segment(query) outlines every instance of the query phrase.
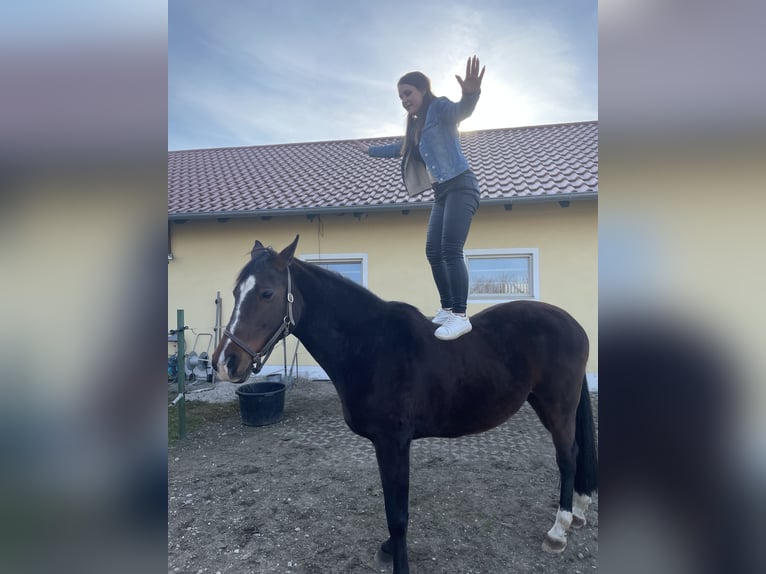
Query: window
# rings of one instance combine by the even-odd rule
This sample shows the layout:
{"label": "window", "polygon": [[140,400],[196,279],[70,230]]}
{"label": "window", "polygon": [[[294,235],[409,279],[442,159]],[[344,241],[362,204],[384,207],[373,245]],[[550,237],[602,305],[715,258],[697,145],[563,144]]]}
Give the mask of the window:
{"label": "window", "polygon": [[306,261],[336,272],[362,286],[367,286],[367,258],[366,254],[331,254],[309,254],[301,256],[302,260]]}
{"label": "window", "polygon": [[499,250],[466,250],[465,254],[469,277],[469,302],[476,303],[495,303],[518,299],[539,299],[538,254],[536,249],[501,249]]}

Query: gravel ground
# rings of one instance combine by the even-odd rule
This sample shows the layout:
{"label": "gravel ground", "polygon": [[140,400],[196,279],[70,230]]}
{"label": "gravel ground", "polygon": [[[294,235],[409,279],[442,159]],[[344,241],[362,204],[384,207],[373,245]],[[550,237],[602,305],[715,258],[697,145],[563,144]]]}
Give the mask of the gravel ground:
{"label": "gravel ground", "polygon": [[[233,384],[218,382],[213,390],[190,395],[188,399],[218,401],[228,405],[221,417],[195,430],[169,450],[168,469],[169,490],[168,571],[175,573],[254,573],[337,574],[378,572],[372,557],[387,534],[379,476],[371,443],[348,430],[341,416],[340,402],[330,382],[300,382],[287,391],[283,421],[273,425],[257,427],[242,426]],[[504,425],[480,435],[451,439],[423,439],[413,442],[411,472],[409,548],[411,571],[415,574],[457,573],[486,574],[522,572],[575,574],[597,572],[598,538],[598,495],[594,497],[585,528],[569,532],[569,547],[560,555],[548,555],[541,550],[543,535],[553,525],[558,500],[558,476],[552,442],[530,407],[525,406]],[[597,393],[592,400],[597,414]]]}
{"label": "gravel ground", "polygon": [[[215,380],[214,382],[200,381],[192,381],[186,383],[186,397],[187,401],[193,401],[213,403],[225,403],[238,400],[235,390],[242,385],[223,381]],[[256,377],[253,374],[247,381],[247,383],[258,382],[267,380],[267,374],[263,373]],[[169,390],[176,391],[178,386],[175,385]],[[300,380],[304,382],[311,382],[302,377]],[[282,376],[281,372],[275,372],[276,375]],[[315,381],[319,382],[329,383],[329,381]]]}

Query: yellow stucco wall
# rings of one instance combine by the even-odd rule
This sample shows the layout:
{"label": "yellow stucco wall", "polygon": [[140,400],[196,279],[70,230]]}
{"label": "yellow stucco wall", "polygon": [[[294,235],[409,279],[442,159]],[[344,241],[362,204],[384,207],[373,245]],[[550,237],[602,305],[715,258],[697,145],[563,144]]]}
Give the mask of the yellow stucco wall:
{"label": "yellow stucco wall", "polygon": [[[305,216],[274,218],[267,221],[259,219],[232,219],[224,223],[213,221],[188,221],[183,224],[171,223],[173,261],[168,266],[168,326],[176,327],[176,309],[185,309],[186,324],[198,332],[214,332],[216,291],[220,291],[223,301],[223,325],[227,324],[233,305],[232,289],[235,277],[246,262],[255,238],[278,250],[290,243],[297,233],[301,235],[296,254],[362,253],[368,256],[368,288],[384,299],[407,301],[429,315],[438,310],[439,298],[423,251],[429,210],[413,210],[407,216],[399,212],[370,213],[365,217],[325,215],[310,222]],[[584,326],[591,340],[591,354],[587,370],[594,373],[598,371],[597,322],[597,203],[593,201],[573,201],[567,209],[553,203],[515,205],[510,212],[499,206],[481,206],[475,217],[465,249],[536,248],[539,256],[540,300],[559,305],[568,311]],[[316,365],[315,360],[300,346],[298,357],[299,365]],[[283,351],[278,346],[268,365],[283,365]],[[489,305],[470,303],[468,309],[469,315]],[[289,362],[296,342],[292,336],[288,346]],[[206,350],[206,340],[200,338],[197,353]],[[186,335],[187,345],[194,345],[194,332]]]}

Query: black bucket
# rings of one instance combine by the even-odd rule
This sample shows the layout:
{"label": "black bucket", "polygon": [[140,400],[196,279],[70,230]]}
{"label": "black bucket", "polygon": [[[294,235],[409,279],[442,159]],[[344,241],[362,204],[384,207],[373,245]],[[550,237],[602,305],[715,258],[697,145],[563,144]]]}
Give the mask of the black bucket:
{"label": "black bucket", "polygon": [[273,382],[257,382],[242,385],[236,391],[239,401],[242,424],[249,426],[263,426],[279,422],[283,417],[285,393],[285,384]]}

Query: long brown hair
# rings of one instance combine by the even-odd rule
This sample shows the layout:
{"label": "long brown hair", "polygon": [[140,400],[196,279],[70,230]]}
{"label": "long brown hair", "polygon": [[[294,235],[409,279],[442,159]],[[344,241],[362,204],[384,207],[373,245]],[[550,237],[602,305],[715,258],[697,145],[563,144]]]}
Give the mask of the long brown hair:
{"label": "long brown hair", "polygon": [[432,92],[430,79],[424,74],[415,70],[406,74],[399,79],[397,85],[406,84],[411,85],[419,90],[424,91],[423,102],[421,107],[416,117],[407,114],[405,138],[401,151],[403,157],[411,147],[417,149],[421,133],[425,122],[428,109],[431,103],[436,97]]}

